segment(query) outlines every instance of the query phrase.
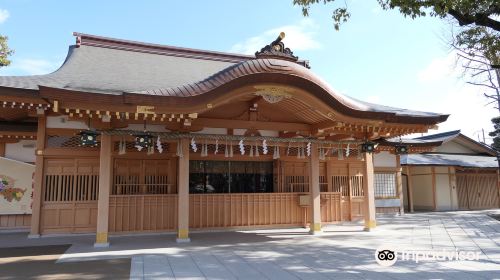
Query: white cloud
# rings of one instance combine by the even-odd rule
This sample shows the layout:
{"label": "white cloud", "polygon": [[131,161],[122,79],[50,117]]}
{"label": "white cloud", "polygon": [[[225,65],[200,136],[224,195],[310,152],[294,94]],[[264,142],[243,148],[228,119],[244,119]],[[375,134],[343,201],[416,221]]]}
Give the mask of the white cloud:
{"label": "white cloud", "polygon": [[0,74],[5,75],[37,75],[50,73],[56,70],[61,64],[60,60],[56,60],[52,61],[43,59],[38,59],[24,58],[22,59],[13,59],[11,65],[7,67],[2,67],[0,73]]}
{"label": "white cloud", "polygon": [[9,10],[0,9],[0,24],[6,21],[10,15],[11,14],[7,11]]}
{"label": "white cloud", "polygon": [[416,98],[411,101],[413,107],[419,110],[446,114],[450,114],[447,121],[438,125],[438,130],[430,130],[428,134],[432,134],[460,129],[462,133],[474,139],[477,139],[477,133],[484,129],[486,136],[488,132],[492,130],[491,118],[498,116],[498,111],[490,105],[486,106],[488,102],[480,93],[477,87],[469,85],[460,84],[450,88],[442,94],[436,95],[431,99],[427,98]]}
{"label": "white cloud", "polygon": [[277,38],[280,32],[285,32],[286,36],[284,40],[285,45],[294,51],[298,50],[301,51],[321,48],[321,44],[314,38],[317,32],[318,27],[312,19],[303,19],[298,24],[292,25],[286,25],[268,30],[256,36],[247,39],[232,46],[229,52],[248,54],[253,54],[257,51]]}
{"label": "white cloud", "polygon": [[451,52],[445,57],[436,58],[429,63],[424,69],[417,73],[417,77],[420,82],[434,82],[442,80],[458,74],[457,71],[456,62],[457,56],[456,52]]}

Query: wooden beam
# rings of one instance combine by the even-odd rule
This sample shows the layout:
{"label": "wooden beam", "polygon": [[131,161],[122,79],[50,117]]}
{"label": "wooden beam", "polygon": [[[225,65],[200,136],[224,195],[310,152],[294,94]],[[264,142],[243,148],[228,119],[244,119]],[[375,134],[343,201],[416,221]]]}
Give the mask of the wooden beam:
{"label": "wooden beam", "polygon": [[180,243],[186,242],[190,242],[189,233],[189,157],[189,139],[182,139],[178,142],[181,146],[180,149],[182,149],[183,156],[178,158],[178,222],[178,226],[177,228],[178,232],[176,241]]}
{"label": "wooden beam", "polygon": [[248,129],[252,128],[256,129],[267,130],[294,131],[311,131],[311,126],[307,124],[298,123],[276,122],[250,121],[227,119],[198,118],[192,121],[193,125],[216,128]]}
{"label": "wooden beam", "polygon": [[406,166],[407,180],[408,197],[408,201],[409,207],[410,212],[414,212],[413,195],[413,186],[412,181],[411,168],[410,166]]}
{"label": "wooden beam", "polygon": [[33,193],[32,212],[31,228],[29,237],[36,238],[40,236],[40,226],[42,191],[43,186],[44,170],[44,151],[46,143],[46,124],[47,120],[45,115],[41,115],[38,119],[37,137],[36,150],[35,154],[36,156],[35,164],[34,187]]}
{"label": "wooden beam", "polygon": [[402,168],[400,162],[400,154],[396,155],[396,176],[397,190],[397,194],[400,199],[400,214],[404,214],[404,197],[403,193],[402,174]]}
{"label": "wooden beam", "polygon": [[98,201],[97,220],[96,239],[94,247],[108,247],[109,245],[108,235],[109,211],[109,198],[113,175],[113,162],[112,160],[113,144],[111,135],[106,135],[101,135],[99,169],[99,190]]}
{"label": "wooden beam", "polygon": [[436,192],[436,178],[435,167],[431,167],[432,180],[432,184],[433,202],[433,210],[436,211],[437,209]]}
{"label": "wooden beam", "polygon": [[316,234],[321,232],[321,209],[320,200],[319,169],[319,163],[318,146],[315,142],[311,146],[311,154],[309,160],[309,191],[311,199],[311,213],[310,234]]}
{"label": "wooden beam", "polygon": [[373,153],[364,153],[364,163],[365,163],[363,184],[364,196],[364,216],[365,230],[368,231],[376,227],[376,212],[374,192],[374,174],[373,157]]}
{"label": "wooden beam", "polygon": [[0,142],[0,157],[5,157],[6,149],[6,144],[4,142]]}

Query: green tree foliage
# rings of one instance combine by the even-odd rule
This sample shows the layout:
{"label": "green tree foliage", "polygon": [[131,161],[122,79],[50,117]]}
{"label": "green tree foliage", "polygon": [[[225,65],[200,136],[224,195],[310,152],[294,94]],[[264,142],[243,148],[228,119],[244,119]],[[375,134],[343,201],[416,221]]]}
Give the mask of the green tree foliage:
{"label": "green tree foliage", "polygon": [[[464,47],[478,51],[492,62],[492,68],[500,68],[500,4],[499,0],[377,0],[384,10],[397,9],[405,16],[413,18],[424,16],[431,16],[443,18],[451,18],[455,20],[461,28],[455,39],[459,46]],[[342,1],[330,0],[293,0],[293,4],[301,6],[302,10],[304,16],[308,16],[311,5],[319,3],[327,4],[332,3],[336,4],[340,2],[341,7],[336,7],[333,11],[332,17],[335,29],[339,29],[340,25],[345,22],[351,17],[347,7],[347,0]]]}
{"label": "green tree foliage", "polygon": [[11,61],[8,59],[10,55],[12,55],[14,51],[9,48],[8,45],[8,38],[9,37],[0,35],[0,67],[7,66],[9,65]]}
{"label": "green tree foliage", "polygon": [[500,117],[496,117],[491,120],[493,124],[494,127],[494,131],[490,132],[489,135],[489,136],[493,137],[493,142],[491,146],[492,148],[498,152],[500,152]]}

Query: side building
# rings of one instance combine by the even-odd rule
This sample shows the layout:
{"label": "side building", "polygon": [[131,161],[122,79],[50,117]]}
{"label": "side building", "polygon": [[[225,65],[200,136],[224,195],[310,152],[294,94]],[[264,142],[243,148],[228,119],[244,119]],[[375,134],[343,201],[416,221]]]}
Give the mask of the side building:
{"label": "side building", "polygon": [[401,156],[404,177],[403,182],[404,205],[409,211],[420,210],[432,210],[437,211],[460,210],[496,208],[500,207],[500,190],[498,174],[499,166],[495,151],[489,147],[470,138],[460,133],[459,130],[416,138],[415,141],[423,142],[442,142],[442,144],[436,147],[433,151],[420,154],[412,154]]}

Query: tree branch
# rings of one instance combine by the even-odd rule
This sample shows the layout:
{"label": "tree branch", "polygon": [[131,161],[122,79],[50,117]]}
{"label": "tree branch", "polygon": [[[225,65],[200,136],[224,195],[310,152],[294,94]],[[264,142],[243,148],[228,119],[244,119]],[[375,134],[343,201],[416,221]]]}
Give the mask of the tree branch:
{"label": "tree branch", "polygon": [[477,25],[491,28],[497,31],[500,31],[500,22],[489,18],[490,15],[495,14],[500,12],[498,8],[492,7],[494,12],[488,13],[478,13],[474,15],[466,14],[462,14],[458,11],[454,9],[448,9],[448,13],[457,20],[460,26],[470,25],[474,23]]}

